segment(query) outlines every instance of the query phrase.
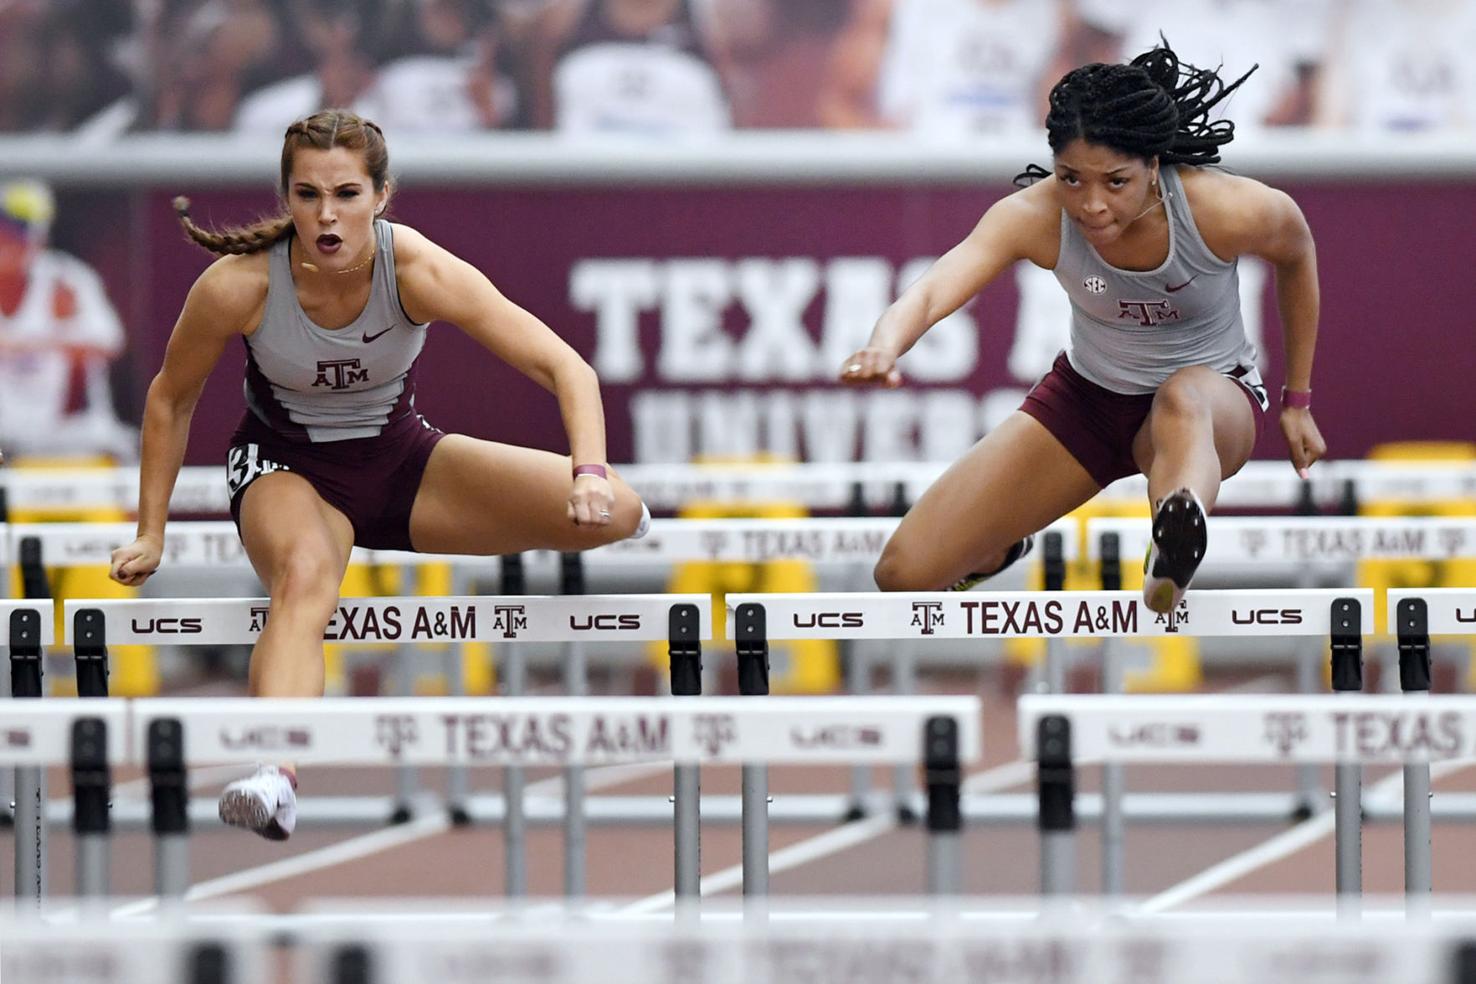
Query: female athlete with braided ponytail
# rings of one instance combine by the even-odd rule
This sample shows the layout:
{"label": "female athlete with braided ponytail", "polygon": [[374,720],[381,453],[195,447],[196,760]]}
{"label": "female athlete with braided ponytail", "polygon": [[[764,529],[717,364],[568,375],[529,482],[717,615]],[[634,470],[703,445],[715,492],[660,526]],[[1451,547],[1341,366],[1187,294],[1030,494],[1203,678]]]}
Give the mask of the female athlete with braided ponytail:
{"label": "female athlete with braided ponytail", "polygon": [[[246,411],[230,445],[227,473],[232,511],[248,556],[270,595],[269,617],[251,656],[250,693],[262,696],[318,696],[324,691],[323,642],[353,546],[489,556],[542,548],[573,552],[641,533],[649,513],[634,492],[605,466],[605,434],[598,380],[590,367],[542,322],[504,297],[481,273],[410,228],[381,219],[390,195],[386,146],[378,127],[346,111],[326,110],[293,124],[285,135],[280,178],[286,213],[242,229],[210,233],[189,220],[187,201],[175,205],[191,239],[221,257],[201,274],[187,297],[143,411],[138,539],[113,553],[111,576],[124,585],[139,585],[160,566],[170,495],[185,453],[191,415],[207,376],[232,338],[243,336],[247,350]],[[573,457],[441,433],[414,409],[414,365],[431,321],[452,322],[499,357],[555,393]],[[256,775],[228,785],[219,802],[222,820],[285,840],[295,824],[295,772],[289,767],[264,766]]]}
{"label": "female athlete with braided ponytail", "polygon": [[1233,137],[1233,123],[1208,116],[1246,77],[1226,85],[1217,73],[1181,63],[1166,43],[1126,64],[1092,64],[1071,71],[1051,90],[1046,123],[1054,170],[1032,167],[1016,179],[1024,188],[991,206],[967,238],[943,256],[883,314],[865,347],[844,362],[842,382],[899,386],[898,360],[924,333],[1020,258],[1053,270],[1074,310],[1069,346],[1015,414],[986,436],[919,499],[890,540],[875,570],[876,582],[887,591],[969,587],[1015,562],[1030,549],[1033,533],[1078,506],[1118,477],[1146,474],[1154,517],[1144,588],[1145,603],[1160,613],[1177,606],[1205,554],[1205,514],[1214,506],[1221,481],[1239,470],[1250,456],[1269,404],[1238,309],[1236,261],[1243,254],[1259,256],[1273,264],[1287,359],[1279,420],[1295,466],[1301,474],[1327,450],[1310,412],[1310,385],[1319,303],[1314,243],[1304,217],[1289,196],[1252,180],[1207,167]]}

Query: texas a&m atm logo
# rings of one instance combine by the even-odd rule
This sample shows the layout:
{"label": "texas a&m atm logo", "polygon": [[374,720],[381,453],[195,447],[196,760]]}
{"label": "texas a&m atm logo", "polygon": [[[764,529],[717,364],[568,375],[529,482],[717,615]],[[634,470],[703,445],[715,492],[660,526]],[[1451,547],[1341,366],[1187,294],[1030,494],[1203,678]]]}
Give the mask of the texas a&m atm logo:
{"label": "texas a&m atm logo", "polygon": [[919,628],[922,635],[934,635],[937,626],[944,624],[945,619],[942,602],[913,602],[912,607],[912,615],[911,626]]}
{"label": "texas a&m atm logo", "polygon": [[368,369],[361,369],[361,360],[349,359],[318,361],[316,365],[317,374],[312,387],[327,387],[333,390],[345,390],[357,383],[368,382]]}

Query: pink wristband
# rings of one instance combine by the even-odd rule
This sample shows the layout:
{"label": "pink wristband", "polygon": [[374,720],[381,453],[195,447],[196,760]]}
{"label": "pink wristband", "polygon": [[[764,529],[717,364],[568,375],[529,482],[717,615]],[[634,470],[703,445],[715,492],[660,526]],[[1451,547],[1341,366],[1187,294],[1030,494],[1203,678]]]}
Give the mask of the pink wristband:
{"label": "pink wristband", "polygon": [[598,464],[581,464],[573,467],[573,476],[577,478],[581,475],[593,475],[604,479],[608,478],[606,466]]}
{"label": "pink wristband", "polygon": [[1281,401],[1283,408],[1304,409],[1311,409],[1311,390],[1294,390],[1283,387],[1281,393]]}

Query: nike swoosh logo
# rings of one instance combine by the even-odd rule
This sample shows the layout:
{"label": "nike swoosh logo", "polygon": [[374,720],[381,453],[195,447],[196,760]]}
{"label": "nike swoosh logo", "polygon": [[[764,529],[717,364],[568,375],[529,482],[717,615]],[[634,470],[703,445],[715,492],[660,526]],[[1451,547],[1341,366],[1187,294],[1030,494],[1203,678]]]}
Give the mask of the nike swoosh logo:
{"label": "nike swoosh logo", "polygon": [[372,335],[368,334],[367,332],[363,334],[362,339],[363,343],[369,343],[393,330],[393,326]]}
{"label": "nike swoosh logo", "polygon": [[1170,293],[1174,293],[1187,287],[1197,279],[1198,274],[1196,274],[1187,281],[1178,285],[1166,285],[1165,288],[1166,292]]}

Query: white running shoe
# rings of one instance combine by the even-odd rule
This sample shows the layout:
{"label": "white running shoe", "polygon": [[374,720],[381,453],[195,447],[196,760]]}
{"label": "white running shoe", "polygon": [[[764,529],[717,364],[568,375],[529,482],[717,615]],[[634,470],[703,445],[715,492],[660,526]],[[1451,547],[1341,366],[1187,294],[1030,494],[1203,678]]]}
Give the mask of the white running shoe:
{"label": "white running shoe", "polygon": [[270,840],[287,840],[295,827],[296,813],[295,783],[291,776],[275,766],[265,765],[259,767],[255,774],[228,784],[222,792],[218,804],[218,816],[227,824],[251,830]]}
{"label": "white running shoe", "polygon": [[1166,497],[1157,505],[1152,525],[1152,540],[1145,559],[1143,596],[1145,605],[1153,611],[1164,614],[1174,610],[1180,602],[1205,554],[1207,543],[1206,516],[1201,502],[1192,490],[1184,487]]}

